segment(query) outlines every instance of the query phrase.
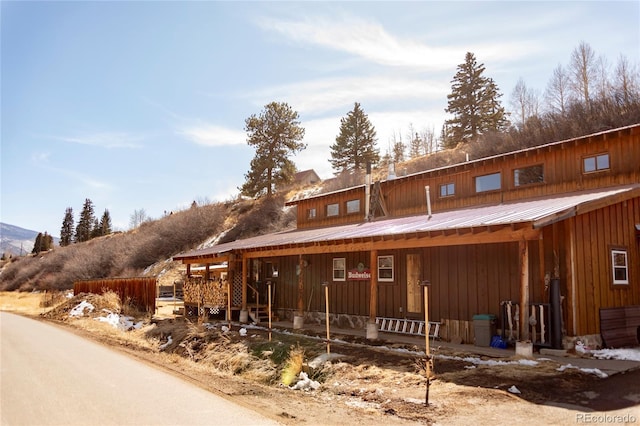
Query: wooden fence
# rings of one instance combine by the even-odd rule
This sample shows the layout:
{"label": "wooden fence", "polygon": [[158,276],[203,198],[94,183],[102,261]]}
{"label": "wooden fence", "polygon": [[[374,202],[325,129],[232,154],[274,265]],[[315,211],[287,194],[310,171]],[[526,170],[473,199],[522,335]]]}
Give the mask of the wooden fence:
{"label": "wooden fence", "polygon": [[74,295],[82,293],[88,293],[101,294],[108,291],[113,291],[118,295],[123,303],[128,303],[140,310],[154,314],[156,307],[156,293],[157,279],[154,277],[150,278],[146,277],[136,277],[132,278],[118,278],[91,280],[74,281]]}

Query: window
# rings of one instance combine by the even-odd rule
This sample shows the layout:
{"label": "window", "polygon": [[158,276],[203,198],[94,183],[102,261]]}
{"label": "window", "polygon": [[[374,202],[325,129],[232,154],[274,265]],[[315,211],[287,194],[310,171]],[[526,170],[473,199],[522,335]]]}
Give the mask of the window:
{"label": "window", "polygon": [[446,184],[440,185],[440,197],[447,197],[455,195],[455,184],[453,183],[450,183]]}
{"label": "window", "polygon": [[501,172],[480,176],[475,177],[475,182],[476,192],[484,192],[488,191],[497,190],[501,188]]}
{"label": "window", "polygon": [[266,270],[267,278],[277,278],[279,274],[277,265],[271,262],[266,262]]}
{"label": "window", "polygon": [[360,199],[355,199],[357,200],[353,200],[347,201],[346,206],[347,214],[356,213],[360,212]]}
{"label": "window", "polygon": [[339,214],[339,204],[335,203],[336,204],[331,204],[327,205],[327,214],[326,212],[327,217],[336,216],[340,215]]}
{"label": "window", "polygon": [[346,273],[346,262],[345,258],[333,258],[333,281],[345,281]]}
{"label": "window", "polygon": [[514,186],[520,186],[544,182],[544,176],[543,165],[536,165],[527,167],[514,170]]}
{"label": "window", "polygon": [[597,172],[595,171],[608,170],[609,168],[609,153],[597,155],[596,156],[586,157],[583,159],[583,163],[584,173]]}
{"label": "window", "polygon": [[307,210],[307,217],[308,219],[312,219],[316,218],[317,215],[316,208],[311,208]]}
{"label": "window", "polygon": [[611,249],[612,267],[613,285],[625,284],[629,284],[628,273],[628,259],[626,250],[616,249]]}
{"label": "window", "polygon": [[378,256],[378,281],[383,282],[391,282],[394,280],[393,255],[389,255],[387,256]]}

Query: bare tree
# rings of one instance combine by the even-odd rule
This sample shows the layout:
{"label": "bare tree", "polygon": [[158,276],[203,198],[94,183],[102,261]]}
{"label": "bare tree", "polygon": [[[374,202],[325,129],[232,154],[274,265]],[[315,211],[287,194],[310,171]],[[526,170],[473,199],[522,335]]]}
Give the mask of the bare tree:
{"label": "bare tree", "polygon": [[422,141],[424,146],[424,150],[425,154],[430,154],[434,153],[438,151],[438,142],[435,135],[435,131],[432,125],[432,128],[424,127],[420,133],[420,137]]}
{"label": "bare tree", "polygon": [[143,223],[149,220],[149,217],[148,217],[144,208],[138,210],[136,210],[131,214],[130,219],[130,228],[133,229],[137,228]]}
{"label": "bare tree", "polygon": [[513,109],[515,116],[519,118],[520,126],[521,130],[524,130],[528,119],[538,114],[538,98],[535,92],[527,87],[523,79],[520,78],[511,94],[510,103]]}
{"label": "bare tree", "polygon": [[626,107],[639,102],[640,86],[640,72],[637,66],[632,65],[625,56],[621,55],[618,61],[614,72],[612,85],[615,99],[617,103]]}
{"label": "bare tree", "polygon": [[562,65],[558,65],[553,72],[552,77],[547,86],[545,93],[545,98],[550,112],[556,113],[565,116],[569,100],[569,90],[570,82],[569,77]]}
{"label": "bare tree", "polygon": [[587,107],[591,100],[591,89],[596,82],[598,73],[597,68],[597,64],[594,52],[590,45],[585,42],[581,42],[579,46],[572,52],[570,64],[570,73],[571,89],[577,98],[582,100]]}

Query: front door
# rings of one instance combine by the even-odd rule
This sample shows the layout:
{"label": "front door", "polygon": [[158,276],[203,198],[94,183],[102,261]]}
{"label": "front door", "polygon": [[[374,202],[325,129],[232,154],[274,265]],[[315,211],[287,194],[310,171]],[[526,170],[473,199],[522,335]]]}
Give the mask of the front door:
{"label": "front door", "polygon": [[406,259],[407,280],[406,285],[406,289],[407,299],[406,303],[407,309],[407,316],[413,316],[422,312],[422,305],[421,301],[422,290],[421,286],[422,274],[422,257],[418,254],[407,254]]}

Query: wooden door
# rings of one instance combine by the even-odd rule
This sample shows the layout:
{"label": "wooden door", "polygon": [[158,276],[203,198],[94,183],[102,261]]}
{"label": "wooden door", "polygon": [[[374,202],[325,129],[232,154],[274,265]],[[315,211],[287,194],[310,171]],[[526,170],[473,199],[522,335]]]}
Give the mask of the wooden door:
{"label": "wooden door", "polygon": [[406,289],[407,299],[406,304],[407,310],[407,314],[412,314],[421,313],[422,309],[422,290],[421,286],[422,274],[422,257],[418,254],[407,254],[406,259],[406,268],[407,274]]}

